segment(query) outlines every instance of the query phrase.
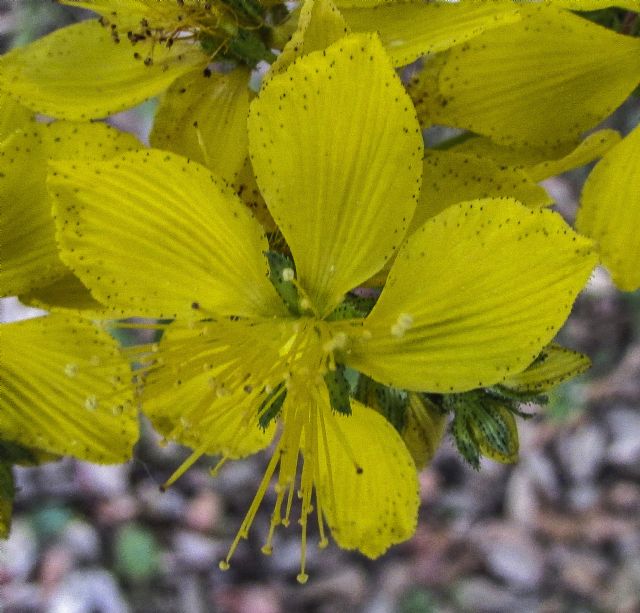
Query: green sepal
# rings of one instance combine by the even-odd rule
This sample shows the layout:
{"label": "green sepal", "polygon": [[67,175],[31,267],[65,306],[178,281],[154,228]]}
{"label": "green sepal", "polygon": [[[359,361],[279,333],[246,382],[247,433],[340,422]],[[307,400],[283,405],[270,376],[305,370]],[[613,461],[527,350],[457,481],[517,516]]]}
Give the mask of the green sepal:
{"label": "green sepal", "polygon": [[481,389],[461,394],[448,395],[443,398],[444,406],[453,411],[452,433],[460,453],[475,469],[479,469],[479,456],[483,455],[493,460],[503,463],[511,463],[517,460],[519,444],[514,414],[522,414],[516,407],[516,402],[498,398]]}
{"label": "green sepal", "polygon": [[403,440],[409,451],[418,470],[422,469],[431,461],[442,441],[446,429],[448,413],[424,394],[408,393],[408,405],[404,417],[404,425],[401,433]]}
{"label": "green sepal", "polygon": [[7,539],[9,535],[15,491],[15,487],[11,463],[0,462],[0,539]]}
{"label": "green sepal", "polygon": [[510,404],[509,409],[514,413],[522,417],[528,418],[534,415],[518,408],[517,404],[532,403],[539,405],[546,405],[549,401],[549,397],[545,394],[509,388],[499,384],[485,390],[487,394]]}
{"label": "green sepal", "polygon": [[290,281],[286,281],[283,277],[283,270],[288,269],[295,270],[292,260],[286,256],[278,252],[272,251],[266,251],[265,255],[268,261],[270,271],[269,278],[271,282],[291,313],[295,315],[300,315],[299,304],[299,294],[294,284]]}
{"label": "green sepal", "polygon": [[401,435],[406,425],[406,412],[409,405],[409,398],[406,391],[391,387],[385,386],[364,375],[361,375],[356,392],[356,399],[374,409],[384,416],[394,427]]}
{"label": "green sepal", "polygon": [[480,451],[470,426],[466,409],[454,410],[454,417],[451,423],[451,431],[458,450],[462,456],[474,469],[479,470],[480,466]]}
{"label": "green sepal", "polygon": [[335,370],[329,370],[324,376],[324,380],[328,390],[330,403],[333,411],[345,415],[351,415],[350,390],[350,386],[344,374],[344,367],[337,364]]}
{"label": "green sepal", "polygon": [[359,318],[363,318],[367,316],[375,304],[377,298],[368,298],[357,296],[353,294],[348,294],[344,299],[327,318],[328,321],[334,321]]}
{"label": "green sepal", "polygon": [[270,392],[260,405],[258,412],[258,422],[261,429],[266,430],[272,421],[278,417],[284,403],[286,396],[286,390],[284,390],[284,383],[280,383],[274,390]]}

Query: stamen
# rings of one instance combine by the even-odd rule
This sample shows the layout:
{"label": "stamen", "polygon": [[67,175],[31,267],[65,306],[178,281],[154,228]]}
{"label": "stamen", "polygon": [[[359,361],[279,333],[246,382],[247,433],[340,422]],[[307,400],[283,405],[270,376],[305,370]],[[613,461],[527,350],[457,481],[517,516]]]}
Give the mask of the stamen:
{"label": "stamen", "polygon": [[219,566],[221,570],[227,570],[230,566],[230,561],[241,539],[246,537],[249,528],[253,522],[257,511],[263,499],[280,458],[280,451],[283,439],[281,438],[270,460],[262,480],[256,493],[249,509],[244,518],[240,528],[234,539],[225,559],[219,562]]}

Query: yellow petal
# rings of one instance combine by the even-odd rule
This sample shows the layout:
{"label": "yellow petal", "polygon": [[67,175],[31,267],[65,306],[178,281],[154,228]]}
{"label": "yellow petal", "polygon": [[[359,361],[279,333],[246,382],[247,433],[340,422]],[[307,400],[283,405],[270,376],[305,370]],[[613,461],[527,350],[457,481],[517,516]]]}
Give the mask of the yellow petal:
{"label": "yellow petal", "polygon": [[0,142],[17,130],[27,128],[31,122],[33,114],[30,110],[20,104],[4,92],[0,92]]}
{"label": "yellow petal", "polygon": [[361,344],[355,344],[347,358],[350,365],[384,384],[415,391],[458,392],[494,384],[514,372],[520,371],[533,361],[566,320],[575,298],[586,282],[595,264],[590,241],[574,233],[558,214],[544,209],[530,209],[511,199],[489,199],[454,205],[428,221],[408,239],[398,255],[381,296],[363,326],[368,331]]}
{"label": "yellow petal", "polygon": [[631,133],[605,155],[590,174],[584,186],[576,224],[579,231],[596,240],[602,261],[611,273],[614,281],[619,288],[626,291],[633,291],[640,287],[640,235],[637,230],[640,226],[640,127],[636,127]]}
{"label": "yellow petal", "polygon": [[429,218],[437,214],[452,204],[469,200],[492,197],[510,196],[528,206],[537,207],[552,204],[552,200],[543,188],[539,186],[520,169],[499,165],[489,158],[448,151],[430,151],[425,155],[422,189],[410,231],[414,230],[420,226]]}
{"label": "yellow petal", "polygon": [[415,1],[388,3],[370,8],[343,8],[342,12],[347,23],[354,32],[378,32],[385,47],[395,66],[407,65],[424,55],[445,50],[477,36],[483,32],[520,20],[518,5],[512,2],[496,1],[491,2],[429,3]]}
{"label": "yellow petal", "polygon": [[156,150],[132,152],[110,162],[57,162],[48,180],[58,224],[62,258],[99,301],[124,314],[136,311],[141,315],[163,318],[180,316],[235,315],[278,314],[283,306],[267,277],[268,268],[263,254],[268,248],[262,229],[231,190],[205,168],[180,156]]}
{"label": "yellow petal", "polygon": [[[114,44],[108,29],[91,20],[60,29],[24,47],[13,50],[0,58],[0,88],[8,90],[19,102],[40,113],[65,119],[80,120],[102,117],[136,105],[166,89],[173,80],[197,67],[207,65],[207,58],[196,47],[178,41],[169,49],[159,44],[153,49],[153,65],[146,65],[143,60],[151,51],[148,45],[133,46],[126,40]],[[133,53],[140,53],[141,59],[135,59]]]}
{"label": "yellow petal", "polygon": [[[237,459],[257,452],[268,446],[274,436],[276,420],[265,429],[259,427],[258,408],[252,396],[260,391],[252,378],[234,387],[231,381],[217,378],[237,361],[246,365],[251,358],[243,329],[236,333],[234,346],[224,347],[216,333],[218,328],[214,322],[192,329],[169,326],[150,358],[162,361],[162,368],[155,368],[146,376],[142,396],[142,410],[151,420],[157,430],[169,440],[174,440],[206,454],[223,454],[229,458]],[[261,338],[254,333],[251,339],[252,348],[257,351],[255,359],[263,359],[266,364],[274,350],[261,342]]]}
{"label": "yellow petal", "polygon": [[564,155],[560,155],[555,159],[541,161],[526,169],[526,173],[535,181],[541,181],[550,177],[559,175],[570,170],[581,167],[601,157],[612,147],[620,141],[620,134],[614,130],[607,129],[597,131],[589,135],[576,146]]}
{"label": "yellow petal", "polygon": [[350,32],[344,19],[331,0],[305,0],[301,8],[296,30],[284,47],[281,54],[277,58],[266,75],[267,79],[283,71],[297,58],[313,51],[322,50]]}
{"label": "yellow petal", "polygon": [[46,172],[46,156],[38,130],[34,128],[28,132],[18,132],[0,144],[0,192],[2,196],[2,214],[0,218],[0,234],[2,238],[2,265],[0,269],[0,295],[5,296],[19,294],[39,285],[48,283],[65,273],[65,268],[58,256],[53,221],[47,202],[45,182]]}
{"label": "yellow petal", "polygon": [[78,315],[93,319],[99,319],[105,316],[105,307],[91,296],[90,292],[73,273],[68,272],[63,276],[49,284],[33,289],[27,293],[20,295],[20,301],[26,305],[50,311],[75,311]]}
{"label": "yellow petal", "polygon": [[101,463],[121,462],[129,458],[138,434],[137,413],[134,406],[129,364],[119,355],[115,341],[104,332],[87,323],[56,314],[1,326],[0,333],[2,337],[3,357],[0,367],[2,382],[2,419],[0,423],[0,438],[53,453]]}
{"label": "yellow petal", "polygon": [[602,156],[621,139],[617,131],[609,129],[603,129],[592,133],[578,143],[570,142],[551,148],[521,147],[510,147],[498,144],[485,137],[477,137],[471,138],[452,148],[452,152],[476,155],[483,158],[487,157],[499,164],[521,169],[534,181],[541,181],[548,178],[582,166]]}
{"label": "yellow petal", "polygon": [[578,352],[570,350],[554,343],[545,348],[538,358],[524,371],[515,375],[512,375],[503,381],[502,385],[520,392],[534,393],[547,391],[559,384],[583,372],[589,368],[591,363],[588,357]]}
{"label": "yellow petal", "polygon": [[380,269],[398,246],[414,210],[421,177],[422,138],[412,105],[376,37],[360,35],[348,37],[321,52],[314,52],[296,61],[286,72],[271,79],[251,105],[249,120],[250,151],[258,185],[293,254],[300,282],[321,315],[327,315],[348,291]]}
{"label": "yellow petal", "polygon": [[[154,4],[159,5],[159,2],[152,0],[152,3],[147,0],[117,0],[117,3],[112,0],[59,0],[61,4],[84,8],[95,12],[106,17],[124,17],[137,23],[141,18],[148,17],[151,12],[150,5]],[[166,1],[165,4],[170,5]],[[191,3],[191,0],[186,1]]]}
{"label": "yellow petal", "polygon": [[586,11],[599,10],[613,6],[628,9],[626,10],[638,12],[640,9],[640,3],[636,0],[615,0],[611,1],[607,0],[545,0],[550,4],[572,10],[579,11]]}
{"label": "yellow petal", "polygon": [[522,22],[487,32],[449,51],[439,75],[439,93],[432,100],[430,112],[436,122],[468,129],[489,136],[501,144],[551,147],[575,138],[581,133],[597,124],[623,102],[640,81],[640,39],[619,35],[578,16],[545,5],[524,9]]}
{"label": "yellow petal", "polygon": [[319,442],[320,476],[318,491],[327,522],[338,545],[344,549],[357,549],[372,559],[380,556],[392,545],[409,539],[415,531],[419,501],[416,468],[412,458],[396,430],[377,412],[352,399],[352,415],[346,416],[330,413],[327,406],[325,413],[326,442],[321,438]]}
{"label": "yellow petal", "polygon": [[119,153],[139,148],[141,144],[133,136],[101,123],[84,124],[60,121],[47,124],[32,123],[29,128],[0,145],[0,188],[3,194],[3,214],[0,220],[0,228],[3,239],[3,259],[0,280],[2,295],[16,295],[50,284],[68,271],[59,258],[50,203],[46,193],[47,160],[54,160],[66,158],[85,159],[106,159]]}
{"label": "yellow petal", "polygon": [[246,125],[249,106],[248,84],[249,74],[247,70],[237,69],[227,74],[213,73],[210,78],[204,80],[201,71],[190,73],[175,81],[164,96],[156,114],[150,140],[152,146],[178,153],[208,167],[211,171],[229,181],[233,181],[241,169],[248,154],[248,142]]}
{"label": "yellow petal", "polygon": [[260,223],[266,232],[272,235],[277,231],[277,227],[258,187],[250,160],[247,156],[238,175],[235,179],[233,183],[234,190]]}

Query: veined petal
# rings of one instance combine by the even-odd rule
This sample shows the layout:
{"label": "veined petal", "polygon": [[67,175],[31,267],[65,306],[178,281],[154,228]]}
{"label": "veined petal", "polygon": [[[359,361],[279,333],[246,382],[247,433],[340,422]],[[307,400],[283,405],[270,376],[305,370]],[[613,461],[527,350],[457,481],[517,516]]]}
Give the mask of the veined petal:
{"label": "veined petal", "polygon": [[619,142],[621,137],[617,131],[609,129],[603,129],[592,133],[578,143],[568,142],[552,148],[521,147],[515,148],[498,144],[486,137],[477,137],[471,138],[449,150],[456,153],[474,154],[483,158],[487,157],[501,165],[506,165],[524,170],[533,181],[541,181],[548,178],[582,166],[602,156],[612,147]]}
{"label": "veined petal", "polygon": [[[520,19],[519,8],[516,3],[505,1],[445,3],[427,3],[420,1],[379,4],[371,8],[372,2],[365,8],[364,2],[358,5],[362,8],[343,8],[342,12],[347,23],[354,32],[376,32],[380,35],[382,42],[394,65],[399,66],[407,65],[426,54],[439,52],[464,42],[486,31],[516,22]],[[354,7],[357,3],[348,3]]]}
{"label": "veined petal", "polygon": [[481,200],[452,206],[428,221],[409,238],[399,253],[380,298],[363,325],[369,339],[354,345],[348,359],[348,364],[387,385],[416,391],[458,392],[494,384],[514,372],[524,370],[550,341],[568,316],[575,297],[585,284],[595,264],[590,241],[573,232],[558,214],[544,209],[531,209],[507,198]]}
{"label": "veined petal", "polygon": [[[60,29],[22,48],[15,49],[0,58],[0,88],[9,91],[18,101],[37,112],[64,119],[81,120],[102,117],[136,105],[166,89],[173,80],[199,66],[205,66],[209,60],[197,47],[178,41],[169,49],[159,45],[154,48],[151,66],[142,61],[151,51],[147,44],[134,48],[125,40],[117,44],[112,40],[108,29],[91,20]],[[134,58],[134,53],[139,54],[141,59]]]}
{"label": "veined petal", "polygon": [[133,136],[101,123],[84,124],[60,121],[47,124],[31,123],[21,132],[17,133],[0,145],[0,184],[3,195],[3,214],[0,220],[0,228],[3,239],[3,259],[0,280],[2,295],[18,295],[49,284],[68,272],[58,255],[58,250],[55,240],[55,227],[46,190],[47,161],[65,158],[84,159],[106,159],[119,153],[139,148],[142,144]]}
{"label": "veined petal", "polygon": [[349,28],[332,0],[305,0],[301,8],[296,30],[275,61],[266,76],[267,79],[283,71],[297,58],[310,52],[324,49],[350,32]]}
{"label": "veined petal", "polygon": [[257,180],[269,208],[291,248],[300,282],[321,316],[328,314],[342,299],[343,294],[378,271],[398,246],[414,210],[421,179],[422,138],[412,105],[376,36],[357,35],[345,38],[322,52],[315,52],[299,59],[284,73],[271,79],[252,103],[249,119],[250,152]]}
{"label": "veined petal", "polygon": [[602,261],[610,271],[617,286],[626,291],[633,291],[640,287],[640,235],[637,231],[640,227],[640,127],[636,127],[631,133],[605,155],[589,175],[583,189],[581,203],[576,222],[579,231],[596,240]]}
{"label": "veined petal", "polygon": [[142,148],[142,143],[132,134],[117,129],[107,124],[100,122],[85,123],[69,121],[56,121],[45,124],[37,124],[41,132],[42,143],[46,148],[48,158],[52,160],[67,159],[105,160],[120,154]]}
{"label": "veined petal", "polygon": [[0,218],[0,234],[2,238],[2,265],[0,269],[0,296],[16,295],[44,283],[48,283],[64,273],[65,268],[58,256],[53,221],[47,203],[45,182],[46,170],[46,154],[42,146],[38,130],[34,128],[28,132],[17,132],[0,144],[0,191],[2,195],[2,214]]}
{"label": "veined petal", "polygon": [[190,327],[169,326],[159,343],[140,350],[147,353],[140,360],[144,371],[149,370],[143,377],[142,410],[151,420],[157,430],[169,440],[177,441],[205,454],[222,454],[227,458],[240,458],[264,449],[272,441],[275,431],[275,419],[264,430],[259,423],[260,396],[264,397],[264,386],[269,384],[268,376],[263,376],[278,358],[280,343],[272,341],[281,337],[279,325],[273,321],[256,321],[249,324],[242,322],[203,322]]}
{"label": "veined petal", "polygon": [[544,189],[539,186],[520,169],[499,165],[489,158],[463,154],[455,151],[429,151],[425,154],[422,190],[410,228],[410,232],[418,228],[429,218],[437,214],[452,204],[481,198],[510,196],[528,206],[537,207],[548,205],[554,202]]}
{"label": "veined petal", "polygon": [[594,126],[622,103],[640,81],[640,39],[619,35],[571,13],[543,5],[522,9],[523,20],[509,27],[486,32],[470,41],[449,51],[439,75],[439,91],[429,109],[436,122],[468,129],[489,136],[495,141],[509,145],[554,146],[577,137],[582,132]]}
{"label": "veined petal", "polygon": [[153,129],[150,136],[151,146],[178,153],[204,165],[227,181],[233,181],[241,169],[248,154],[247,119],[249,104],[248,84],[249,72],[241,68],[226,74],[214,73],[207,79],[203,79],[201,71],[192,72],[175,81],[165,94],[155,116]]}
{"label": "veined petal", "polygon": [[121,462],[129,458],[138,435],[137,414],[134,404],[129,364],[119,355],[115,341],[104,332],[88,323],[55,314],[44,317],[3,325],[0,329],[4,355],[0,367],[2,382],[2,419],[0,423],[0,438],[53,453],[101,463]]}
{"label": "veined petal", "polygon": [[277,227],[258,187],[252,165],[250,159],[247,157],[238,175],[235,179],[233,185],[234,190],[260,223],[267,233],[277,231]]}
{"label": "veined petal", "polygon": [[567,349],[557,344],[553,343],[544,349],[538,358],[526,369],[520,373],[510,376],[502,382],[502,385],[520,392],[544,392],[567,380],[580,374],[588,369],[591,363],[588,357],[578,352]]}
{"label": "veined petal", "polygon": [[238,315],[243,316],[279,314],[284,307],[267,277],[268,269],[263,252],[269,248],[261,228],[230,188],[205,168],[180,156],[156,150],[129,153],[106,163],[58,162],[49,178],[50,193],[53,199],[62,258],[100,302],[124,313],[136,310],[141,315],[162,318]]}
{"label": "veined petal", "polygon": [[377,412],[353,400],[351,400],[352,413],[348,417],[332,413],[326,408],[323,419],[326,438],[319,440],[320,480],[317,486],[322,508],[334,539],[341,548],[359,550],[371,559],[380,556],[392,545],[408,539],[415,533],[419,503],[416,467],[410,454],[396,430]]}

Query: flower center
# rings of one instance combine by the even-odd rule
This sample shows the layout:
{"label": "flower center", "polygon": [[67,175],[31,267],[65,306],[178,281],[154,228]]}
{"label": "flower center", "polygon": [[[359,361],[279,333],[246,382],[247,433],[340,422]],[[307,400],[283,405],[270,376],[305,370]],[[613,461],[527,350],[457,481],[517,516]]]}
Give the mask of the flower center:
{"label": "flower center", "polygon": [[99,21],[109,29],[114,42],[118,43],[125,38],[137,48],[133,56],[148,65],[153,64],[155,51],[163,47],[170,49],[176,43],[189,43],[198,44],[206,56],[212,59],[234,60],[253,67],[260,61],[272,61],[274,57],[268,43],[272,24],[274,20],[274,8],[267,10],[256,0],[142,0],[145,7],[143,17],[114,11]]}
{"label": "flower center", "polygon": [[[148,346],[143,368],[145,382],[143,397],[149,404],[172,388],[189,385],[189,400],[195,398],[193,385],[201,385],[202,400],[180,408],[180,419],[167,438],[185,440],[188,428],[203,429],[197,425],[207,423],[207,430],[189,458],[178,468],[164,486],[169,486],[202,455],[218,445],[222,456],[213,474],[228,460],[252,452],[242,450],[242,443],[279,423],[279,436],[262,482],[221,567],[226,569],[240,541],[246,537],[259,507],[274,478],[276,495],[269,533],[263,552],[269,555],[276,526],[289,524],[294,494],[301,498],[301,568],[298,580],[306,581],[305,567],[308,517],[315,508],[320,535],[319,547],[326,546],[324,505],[332,503],[318,498],[318,483],[329,474],[327,431],[342,440],[335,416],[336,411],[350,413],[348,385],[341,372],[338,353],[348,349],[350,338],[360,327],[349,321],[327,322],[311,317],[257,321],[240,320],[196,323],[193,328],[171,326],[161,344]],[[225,445],[219,443],[220,432],[228,432]],[[351,450],[345,447],[348,456],[354,458]],[[312,501],[314,489],[316,493],[314,505]],[[262,446],[268,445],[268,436]]]}

